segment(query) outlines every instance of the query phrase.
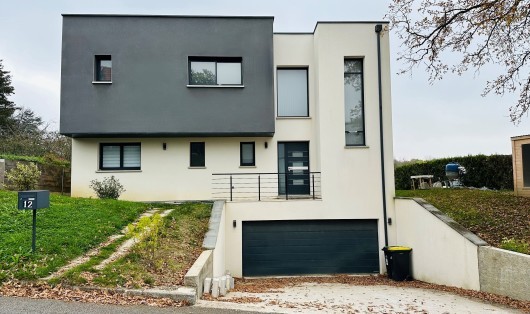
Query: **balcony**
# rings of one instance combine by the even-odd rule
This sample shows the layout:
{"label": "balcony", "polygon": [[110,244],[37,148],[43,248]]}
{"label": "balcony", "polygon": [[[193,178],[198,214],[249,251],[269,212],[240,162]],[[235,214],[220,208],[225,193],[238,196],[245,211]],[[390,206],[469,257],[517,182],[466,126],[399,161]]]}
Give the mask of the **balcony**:
{"label": "balcony", "polygon": [[212,174],[212,197],[215,199],[221,199],[233,201],[251,201],[274,200],[314,199],[313,200],[321,199],[321,172],[310,172],[306,170],[293,170],[286,173],[216,173]]}

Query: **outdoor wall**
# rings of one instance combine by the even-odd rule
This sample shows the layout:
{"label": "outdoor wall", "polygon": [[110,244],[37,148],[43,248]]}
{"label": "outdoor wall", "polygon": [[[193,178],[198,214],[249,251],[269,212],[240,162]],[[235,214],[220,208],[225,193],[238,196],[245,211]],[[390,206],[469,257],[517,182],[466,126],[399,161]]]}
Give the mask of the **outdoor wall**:
{"label": "outdoor wall", "polygon": [[[283,135],[273,138],[160,138],[102,139],[72,139],[72,196],[86,197],[95,196],[94,192],[89,187],[91,179],[101,180],[105,177],[115,176],[119,180],[126,190],[119,199],[142,201],[187,200],[208,200],[213,198],[212,189],[212,173],[241,173],[278,172],[277,159],[277,141],[313,140],[309,130],[303,125],[293,125],[290,133],[286,128]],[[99,154],[99,143],[112,143],[141,142],[141,170],[127,171],[100,171],[98,162]],[[190,142],[205,142],[205,168],[189,168],[190,150]],[[255,148],[256,166],[246,167],[240,166],[240,142],[251,142],[255,141]],[[315,149],[310,149],[310,161],[315,157]],[[312,167],[310,171],[319,171],[319,168]],[[166,151],[161,147],[166,142]]]}
{"label": "outdoor wall", "polygon": [[396,199],[396,216],[395,223],[397,227],[397,233],[396,242],[391,244],[412,247],[412,274],[414,279],[437,284],[459,287],[467,289],[480,290],[478,248],[488,244],[446,216],[433,206],[420,199]]}
{"label": "outdoor wall", "polygon": [[[374,219],[378,220],[379,245],[381,249],[384,245],[382,218],[382,212],[371,206],[364,206],[352,198],[349,203],[341,199],[305,200],[291,200],[287,201],[283,200],[254,202],[226,202],[225,235],[226,248],[225,253],[226,268],[235,276],[242,276],[242,221],[248,221],[271,220],[314,220],[337,219]],[[384,259],[382,253],[380,256],[380,270],[384,273]],[[236,220],[236,227],[233,227],[233,220]]]}
{"label": "outdoor wall", "polygon": [[480,281],[481,290],[486,292],[504,295],[517,299],[530,301],[530,255],[523,254],[500,249],[491,247],[479,247],[479,259]]}
{"label": "outdoor wall", "polygon": [[[61,134],[75,137],[122,136],[221,136],[270,136],[274,134],[273,87],[273,46],[272,41],[273,17],[153,16],[123,15],[80,15],[64,14],[63,19],[61,70],[61,111],[60,128]],[[189,86],[188,57],[242,57],[242,86],[204,87]],[[94,55],[112,55],[112,83],[94,83]]]}
{"label": "outdoor wall", "polygon": [[[511,138],[512,145],[513,167],[514,185],[514,189],[515,195],[521,196],[530,197],[530,186],[525,187],[524,182],[524,173],[523,169],[525,165],[523,158],[523,154],[522,145],[530,145],[530,135],[526,135],[524,136],[517,136]],[[527,169],[530,169],[530,164],[526,165]],[[530,163],[530,160],[526,160],[527,163]]]}

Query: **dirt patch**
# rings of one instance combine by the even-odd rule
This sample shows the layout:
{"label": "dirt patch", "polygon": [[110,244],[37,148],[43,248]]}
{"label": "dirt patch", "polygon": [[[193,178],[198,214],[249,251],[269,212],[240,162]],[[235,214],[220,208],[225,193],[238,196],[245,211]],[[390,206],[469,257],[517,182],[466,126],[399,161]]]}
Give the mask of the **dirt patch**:
{"label": "dirt patch", "polygon": [[111,291],[103,291],[99,290],[89,291],[84,291],[77,289],[71,289],[58,285],[53,287],[44,283],[25,283],[12,281],[4,283],[0,288],[0,295],[4,296],[27,297],[34,299],[53,299],[67,301],[74,301],[78,302],[123,305],[146,305],[160,307],[177,307],[189,305],[185,302],[164,298],[153,298],[138,296],[127,296],[120,293],[114,293]]}

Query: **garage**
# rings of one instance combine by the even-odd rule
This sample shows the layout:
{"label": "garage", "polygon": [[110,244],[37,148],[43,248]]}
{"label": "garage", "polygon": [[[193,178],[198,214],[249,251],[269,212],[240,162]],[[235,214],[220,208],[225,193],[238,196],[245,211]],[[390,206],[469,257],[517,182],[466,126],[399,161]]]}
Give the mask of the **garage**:
{"label": "garage", "polygon": [[379,273],[379,258],[377,220],[288,220],[286,221],[243,221],[242,226],[242,255],[243,276],[298,275],[350,273]]}

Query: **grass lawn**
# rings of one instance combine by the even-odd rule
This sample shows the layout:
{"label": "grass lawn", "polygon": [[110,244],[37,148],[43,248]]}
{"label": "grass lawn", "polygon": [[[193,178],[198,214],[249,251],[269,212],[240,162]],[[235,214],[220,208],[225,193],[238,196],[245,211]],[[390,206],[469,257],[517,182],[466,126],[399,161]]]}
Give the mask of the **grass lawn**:
{"label": "grass lawn", "polygon": [[[101,251],[99,255],[93,257],[87,262],[74,268],[63,275],[58,281],[64,284],[80,285],[84,284],[111,287],[117,286],[131,288],[162,286],[168,287],[182,285],[184,275],[202,251],[202,241],[207,230],[212,205],[208,203],[186,203],[178,205],[173,205],[174,210],[166,217],[162,218],[153,216],[151,222],[147,223],[152,232],[138,244],[134,246],[128,254],[99,270],[94,267],[106,258],[115,250],[119,242]],[[158,228],[153,227],[153,221],[159,221]]]}
{"label": "grass lawn", "polygon": [[530,254],[530,198],[518,197],[514,196],[513,192],[503,191],[486,191],[463,189],[433,189],[429,190],[404,190],[396,191],[396,196],[405,197],[421,197],[439,209],[493,246]]}
{"label": "grass lawn", "polygon": [[17,209],[17,192],[0,190],[0,282],[14,278],[23,280],[40,278],[52,273],[72,259],[84,253],[101,242],[111,235],[117,233],[125,226],[134,220],[151,205],[148,204],[113,200],[107,200],[76,198],[51,194],[50,208],[37,210],[37,233],[36,254],[31,254],[32,210],[24,211]]}

